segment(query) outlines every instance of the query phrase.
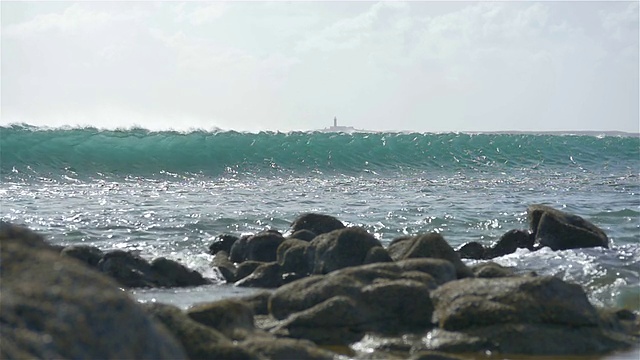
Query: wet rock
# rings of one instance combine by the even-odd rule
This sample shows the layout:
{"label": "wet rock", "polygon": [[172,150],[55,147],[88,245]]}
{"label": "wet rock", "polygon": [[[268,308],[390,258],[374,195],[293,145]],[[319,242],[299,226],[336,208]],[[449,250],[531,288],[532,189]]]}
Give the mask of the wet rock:
{"label": "wet rock", "polygon": [[199,272],[189,269],[175,261],[162,257],[154,259],[151,263],[151,269],[155,274],[154,276],[158,278],[157,282],[157,286],[164,287],[186,287],[203,285],[209,283]]}
{"label": "wet rock", "polygon": [[311,264],[312,260],[308,250],[310,244],[309,242],[296,239],[287,239],[279,245],[277,252],[277,262],[282,265],[283,272],[294,273],[302,275],[308,275],[311,271]]}
{"label": "wet rock", "polygon": [[239,239],[238,237],[230,234],[221,234],[216,237],[209,247],[209,254],[214,255],[221,251],[223,251],[228,254],[231,252],[231,248],[234,243]]}
{"label": "wet rock", "polygon": [[492,262],[486,262],[484,263],[476,264],[470,267],[475,276],[479,278],[494,278],[505,277],[516,276],[515,270],[511,268],[504,267],[496,263]]}
{"label": "wet rock", "polygon": [[59,359],[102,358],[122,359],[127,358],[185,359],[186,355],[180,345],[163,326],[152,319],[124,292],[119,289],[115,281],[76,261],[60,255],[59,250],[49,247],[41,236],[25,228],[2,223],[0,227],[0,291],[2,298],[0,305],[0,358],[6,359],[19,358]]}
{"label": "wet rock", "polygon": [[291,226],[291,231],[294,233],[300,230],[308,230],[317,235],[328,233],[332,231],[345,228],[344,224],[339,220],[332,216],[314,213],[306,213],[295,219]]}
{"label": "wet rock", "polygon": [[406,272],[413,271],[417,271],[428,274],[433,278],[438,285],[441,285],[450,281],[456,280],[456,269],[452,263],[444,259],[428,258],[415,258],[405,260],[397,261],[396,264],[402,271]]}
{"label": "wet rock", "polygon": [[393,261],[387,251],[382,247],[375,246],[370,249],[367,253],[364,260],[363,259],[363,264],[367,264],[385,262],[393,262]]}
{"label": "wet rock", "polygon": [[472,273],[461,260],[459,255],[455,251],[445,240],[440,234],[435,233],[431,233],[398,240],[390,245],[387,249],[392,259],[396,261],[414,258],[437,258],[446,260],[452,263],[456,269],[457,278],[471,277]]}
{"label": "wet rock", "polygon": [[[232,283],[236,281],[236,272],[237,270],[235,264],[230,261],[227,252],[221,250],[216,253],[213,257],[211,262],[211,266],[218,269],[220,273],[228,283]],[[249,274],[250,272],[246,273]]]}
{"label": "wet rock", "polygon": [[236,241],[231,248],[231,262],[255,261],[268,262],[276,261],[277,257],[277,253],[276,252],[279,245],[285,240],[280,233],[273,231],[268,231],[247,237],[243,237]]}
{"label": "wet rock", "polygon": [[311,241],[310,245],[313,249],[314,257],[314,261],[313,274],[324,274],[347,267],[362,265],[372,247],[382,247],[382,244],[374,237],[362,228],[353,227],[334,231],[320,235]]}
{"label": "wet rock", "polygon": [[245,339],[246,335],[254,330],[254,313],[252,307],[244,301],[236,299],[225,299],[219,301],[194,305],[186,311],[187,315],[196,322],[215,329],[219,331],[227,337],[233,340]]}
{"label": "wet rock", "polygon": [[296,239],[306,241],[308,242],[314,239],[317,235],[317,234],[309,230],[305,229],[301,229],[292,233],[289,237],[291,239]]}
{"label": "wet rock", "polygon": [[67,256],[76,259],[92,267],[97,268],[98,263],[104,254],[100,249],[94,246],[82,245],[73,245],[65,247],[61,250],[60,255]]}
{"label": "wet rock", "polygon": [[444,353],[445,352],[427,351],[420,351],[412,354],[409,360],[467,360],[468,358],[456,356],[456,355]]}
{"label": "wet rock", "polygon": [[554,250],[561,250],[577,248],[596,247],[603,247],[608,248],[608,236],[598,227],[577,215],[569,214],[545,205],[530,205],[527,210],[530,227],[533,237],[542,247],[547,246]]}
{"label": "wet rock", "polygon": [[246,303],[250,306],[255,315],[266,315],[269,313],[268,306],[268,302],[270,297],[272,293],[271,291],[261,291],[255,294],[242,297],[239,299]]}
{"label": "wet rock", "polygon": [[181,310],[175,306],[157,303],[143,304],[145,310],[156,319],[164,324],[181,343],[190,359],[258,359],[257,355],[234,345],[232,341],[217,330],[199,323],[188,316]]}
{"label": "wet rock", "polygon": [[137,287],[156,287],[156,280],[152,274],[151,265],[145,260],[137,255],[121,250],[115,250],[105,254],[98,264],[98,269],[105,274],[113,278],[123,286],[132,288]]}
{"label": "wet rock", "polygon": [[274,261],[269,263],[264,263],[257,267],[251,274],[236,282],[235,285],[241,287],[275,288],[280,287],[283,283],[283,274],[281,265]]}
{"label": "wet rock", "polygon": [[490,259],[513,253],[519,248],[526,248],[534,251],[533,244],[534,240],[527,231],[519,230],[512,230],[500,236],[502,237],[490,248],[485,250],[484,259]]}
{"label": "wet rock", "polygon": [[465,259],[469,259],[480,260],[485,258],[485,249],[483,245],[476,241],[472,241],[464,244],[458,248],[457,252],[461,258]]}

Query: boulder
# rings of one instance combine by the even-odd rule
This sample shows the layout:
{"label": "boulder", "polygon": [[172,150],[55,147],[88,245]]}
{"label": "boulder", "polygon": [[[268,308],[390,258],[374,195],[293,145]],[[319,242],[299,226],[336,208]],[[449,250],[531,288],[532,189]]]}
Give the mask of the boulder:
{"label": "boulder", "polygon": [[268,302],[271,295],[271,291],[265,291],[261,291],[252,295],[245,296],[238,299],[244,301],[248,305],[249,305],[255,315],[265,315],[269,314],[268,306]]}
{"label": "boulder", "polygon": [[23,227],[0,222],[0,291],[2,298],[0,305],[0,358],[6,359],[19,358],[62,359],[81,358],[122,359],[126,358],[169,359],[187,359],[182,347],[171,335],[164,326],[152,319],[126,293],[119,289],[116,282],[74,259],[59,255],[59,250],[48,246],[41,236]]}
{"label": "boulder", "polygon": [[[500,237],[490,248],[486,249],[484,256],[485,259],[490,259],[514,253],[520,247],[520,243],[524,244],[522,247],[526,247],[527,243],[530,238],[528,232],[520,230],[511,230]],[[533,245],[533,242],[530,244]]]}
{"label": "boulder", "polygon": [[232,341],[217,330],[211,327],[206,326],[192,319],[180,309],[171,305],[156,303],[142,304],[145,310],[156,319],[164,324],[182,344],[190,359],[260,359],[257,355],[249,351],[235,345]]}
{"label": "boulder", "polygon": [[296,239],[306,241],[308,242],[312,240],[317,236],[317,234],[309,230],[305,229],[301,229],[292,233],[289,237],[291,239]]}
{"label": "boulder", "polygon": [[151,269],[157,279],[157,285],[161,287],[186,287],[203,285],[209,283],[199,272],[189,269],[177,262],[163,257],[155,258],[151,263]]}
{"label": "boulder", "polygon": [[291,225],[291,231],[294,233],[300,230],[308,230],[317,235],[328,233],[332,231],[345,228],[344,224],[339,220],[332,216],[314,213],[301,214],[298,218],[297,217]]}
{"label": "boulder", "polygon": [[311,264],[312,260],[308,251],[310,243],[306,241],[295,239],[287,239],[279,245],[277,252],[277,262],[282,265],[283,272],[288,273],[295,273],[303,275],[307,275],[312,271]]}
{"label": "boulder", "polygon": [[601,247],[608,248],[609,241],[607,235],[598,227],[577,215],[569,214],[545,205],[532,205],[527,208],[528,219],[533,238],[538,242],[541,247],[547,246],[553,250],[560,250],[591,247]]}
{"label": "boulder", "polygon": [[485,259],[485,254],[486,250],[481,243],[474,241],[465,243],[456,250],[460,257],[464,259],[469,259],[478,260]]}
{"label": "boulder", "polygon": [[402,271],[406,272],[413,271],[417,271],[428,274],[433,278],[438,285],[440,285],[457,279],[456,274],[456,270],[453,264],[447,260],[434,258],[411,258],[413,259],[402,260],[395,263]]}
{"label": "boulder", "polygon": [[259,355],[264,357],[265,359],[280,360],[304,359],[311,360],[331,360],[336,358],[336,354],[320,348],[310,341],[304,340],[284,338],[266,337],[256,337],[245,340],[237,345]]}
{"label": "boulder", "polygon": [[493,262],[486,262],[473,265],[470,268],[476,277],[483,278],[494,278],[516,276],[516,273],[514,269],[505,267]]}
{"label": "boulder", "polygon": [[71,245],[63,248],[60,254],[66,256],[77,259],[86,264],[92,267],[97,268],[98,263],[104,255],[103,251],[98,248],[94,246],[82,245]]}
{"label": "boulder", "polygon": [[280,233],[273,231],[267,231],[247,237],[243,237],[234,243],[231,249],[231,261],[235,262],[252,261],[271,262],[277,260],[277,247],[285,240]]}
{"label": "boulder", "polygon": [[387,250],[382,247],[375,246],[375,247],[370,248],[365,257],[362,264],[367,264],[385,262],[393,262]]}
{"label": "boulder", "polygon": [[238,237],[230,234],[221,234],[216,237],[209,247],[209,254],[214,255],[221,251],[223,251],[228,254],[231,252],[231,248],[234,243],[239,239]]}
{"label": "boulder", "polygon": [[244,261],[238,265],[235,273],[235,277],[236,281],[237,281],[241,280],[250,275],[260,266],[266,263],[258,261]]}
{"label": "boulder", "polygon": [[281,265],[274,261],[269,263],[264,263],[259,266],[249,275],[236,282],[235,285],[241,287],[275,288],[280,287],[283,283],[283,274]]}
{"label": "boulder", "polygon": [[247,303],[241,300],[235,299],[225,299],[214,302],[198,304],[191,307],[186,311],[187,315],[196,322],[215,329],[219,331],[227,337],[233,340],[240,340],[245,338],[247,334],[255,330],[254,323],[254,313],[252,307]]}
{"label": "boulder", "polygon": [[456,269],[457,278],[461,278],[473,276],[471,272],[461,260],[459,255],[455,251],[445,240],[439,233],[430,233],[413,237],[396,239],[396,242],[391,244],[387,249],[392,259],[396,261],[414,258],[437,258],[446,260],[452,263]]}
{"label": "boulder", "polygon": [[348,267],[362,265],[365,261],[370,250],[375,247],[382,247],[382,243],[364,229],[356,227],[351,227],[319,235],[310,242],[311,250],[313,254],[314,263],[313,270],[313,274],[326,274],[332,271]]}

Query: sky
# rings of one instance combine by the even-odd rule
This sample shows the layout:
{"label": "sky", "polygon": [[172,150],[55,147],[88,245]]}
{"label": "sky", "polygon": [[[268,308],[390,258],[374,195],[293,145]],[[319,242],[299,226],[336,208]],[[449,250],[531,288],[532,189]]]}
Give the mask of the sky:
{"label": "sky", "polygon": [[359,129],[434,132],[461,131],[557,131],[584,130],[640,132],[639,107],[639,2],[544,1],[540,2],[333,2],[1,2],[1,125],[24,123],[39,126],[94,126],[104,128],[143,127],[155,130],[216,129],[244,131],[286,131],[322,129],[331,125],[335,115],[339,124]]}

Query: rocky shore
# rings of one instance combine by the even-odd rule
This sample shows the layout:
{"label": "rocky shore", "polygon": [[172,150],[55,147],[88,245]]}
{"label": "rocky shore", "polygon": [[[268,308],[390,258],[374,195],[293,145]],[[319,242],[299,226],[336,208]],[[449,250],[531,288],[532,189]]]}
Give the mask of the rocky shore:
{"label": "rocky shore", "polygon": [[[138,304],[121,289],[141,287],[186,287],[207,284],[210,280],[174,261],[159,257],[150,261],[126,251],[106,252],[91,246],[55,246],[27,228],[5,223],[0,223],[1,359],[44,358],[246,359],[472,359],[516,355],[545,356],[604,355],[638,346],[640,339],[640,315],[627,309],[599,308],[592,305],[581,287],[556,278],[501,266],[489,260],[524,248],[534,251],[546,247],[556,250],[610,245],[604,231],[583,218],[542,205],[531,205],[528,209],[529,229],[511,229],[489,248],[473,241],[454,250],[440,233],[420,234],[395,239],[386,247],[364,228],[346,227],[339,219],[323,214],[302,214],[292,223],[287,236],[275,230],[239,237],[223,233],[205,250],[214,256],[212,264],[230,284],[265,289],[252,296],[194,305],[186,310],[160,303]],[[468,267],[463,258],[484,260]]]}

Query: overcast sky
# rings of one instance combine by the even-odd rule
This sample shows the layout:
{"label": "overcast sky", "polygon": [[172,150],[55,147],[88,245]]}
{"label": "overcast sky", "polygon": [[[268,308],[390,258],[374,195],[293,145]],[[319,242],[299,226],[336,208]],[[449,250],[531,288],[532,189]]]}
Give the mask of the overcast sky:
{"label": "overcast sky", "polygon": [[311,130],[329,126],[336,115],[340,124],[373,130],[411,130],[424,132],[522,130],[604,130],[639,131],[639,2],[184,2],[1,2],[1,124],[20,122],[37,125],[92,125],[111,128],[137,125],[153,129],[219,128],[246,131],[273,130]]}

